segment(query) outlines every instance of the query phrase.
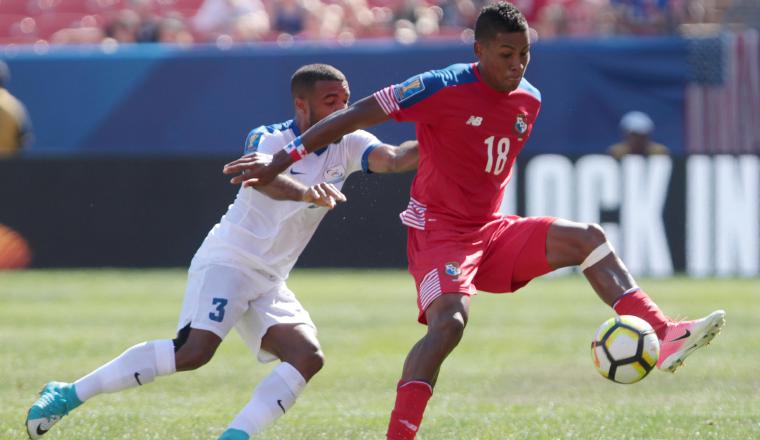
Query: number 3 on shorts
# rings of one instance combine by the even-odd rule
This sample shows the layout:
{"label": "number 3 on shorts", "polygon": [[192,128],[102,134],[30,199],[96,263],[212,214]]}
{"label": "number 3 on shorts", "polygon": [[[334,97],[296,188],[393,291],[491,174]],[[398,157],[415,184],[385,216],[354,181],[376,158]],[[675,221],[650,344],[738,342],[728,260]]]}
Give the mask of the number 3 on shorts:
{"label": "number 3 on shorts", "polygon": [[224,318],[225,312],[225,307],[229,300],[222,298],[213,298],[212,305],[216,305],[216,311],[209,313],[209,318],[214,321],[218,322],[222,322]]}

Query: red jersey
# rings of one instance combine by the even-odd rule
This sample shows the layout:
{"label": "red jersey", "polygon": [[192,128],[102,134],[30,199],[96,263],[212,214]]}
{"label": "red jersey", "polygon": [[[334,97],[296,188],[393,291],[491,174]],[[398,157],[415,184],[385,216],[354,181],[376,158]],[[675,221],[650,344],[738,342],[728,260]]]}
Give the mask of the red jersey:
{"label": "red jersey", "polygon": [[507,93],[494,90],[482,80],[476,64],[455,64],[444,69],[430,71],[413,77],[402,83],[387,87],[373,94],[384,111],[396,121],[415,121],[420,156],[418,170],[412,185],[409,207],[400,215],[404,225],[421,230],[449,227],[455,225],[479,227],[499,217],[499,209],[514,161],[528,139],[540,108],[541,99],[539,91],[523,78],[517,90]]}

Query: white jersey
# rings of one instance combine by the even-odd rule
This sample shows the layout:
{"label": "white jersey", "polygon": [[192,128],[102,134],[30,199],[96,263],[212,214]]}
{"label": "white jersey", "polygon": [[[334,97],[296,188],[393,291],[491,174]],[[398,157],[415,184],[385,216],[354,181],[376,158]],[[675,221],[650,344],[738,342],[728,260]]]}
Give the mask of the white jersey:
{"label": "white jersey", "polygon": [[[277,278],[285,279],[303,250],[308,243],[328,209],[297,201],[277,201],[254,189],[241,187],[234,202],[220,221],[211,230],[193,259],[193,265],[210,263],[240,265],[263,271]],[[368,172],[368,154],[381,143],[374,135],[361,129],[343,137],[340,141],[310,154],[287,169],[283,173],[307,186],[325,182],[333,183],[340,190],[349,174],[361,170]],[[293,119],[284,123],[260,127],[251,131],[246,140],[245,153],[259,152],[272,155],[280,150],[301,133]]]}

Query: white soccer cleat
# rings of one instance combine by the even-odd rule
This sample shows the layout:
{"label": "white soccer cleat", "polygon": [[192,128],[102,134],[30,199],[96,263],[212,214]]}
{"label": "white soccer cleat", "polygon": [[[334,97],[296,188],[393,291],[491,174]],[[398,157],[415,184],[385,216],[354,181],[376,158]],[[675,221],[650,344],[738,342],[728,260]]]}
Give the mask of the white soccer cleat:
{"label": "white soccer cleat", "polygon": [[660,356],[657,365],[659,369],[672,373],[682,366],[685,359],[696,350],[709,344],[720,331],[725,324],[725,311],[718,310],[705,317],[697,320],[678,322],[670,325],[665,336],[660,342]]}

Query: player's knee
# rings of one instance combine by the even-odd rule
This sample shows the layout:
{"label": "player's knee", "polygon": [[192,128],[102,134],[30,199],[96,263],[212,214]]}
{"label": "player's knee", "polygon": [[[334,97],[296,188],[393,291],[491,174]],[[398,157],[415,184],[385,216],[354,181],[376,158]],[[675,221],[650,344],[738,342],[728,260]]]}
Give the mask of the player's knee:
{"label": "player's knee", "polygon": [[595,223],[587,224],[587,228],[591,241],[597,246],[607,241],[606,235],[604,230],[601,225]]}
{"label": "player's knee", "polygon": [[321,350],[318,350],[313,352],[307,353],[302,359],[302,364],[304,365],[305,377],[307,374],[309,378],[319,372],[323,368],[325,360],[324,355]]}
{"label": "player's knee", "polygon": [[603,229],[600,225],[594,223],[586,224],[582,234],[580,234],[578,246],[582,251],[581,259],[585,258],[590,253],[599,246],[607,241],[605,233]]}
{"label": "player's knee", "polygon": [[312,348],[314,349],[303,350],[292,355],[290,359],[285,360],[292,365],[303,375],[304,379],[308,381],[313,376],[319,372],[323,368],[325,360],[323,352],[317,347]]}
{"label": "player's knee", "polygon": [[177,351],[175,356],[176,368],[179,371],[185,371],[198,369],[210,361],[214,354],[215,350],[205,347],[201,347],[185,344]]}
{"label": "player's knee", "polygon": [[457,313],[435,321],[434,325],[428,330],[435,332],[436,335],[441,338],[449,345],[456,345],[462,338],[466,324],[464,317],[462,315]]}

